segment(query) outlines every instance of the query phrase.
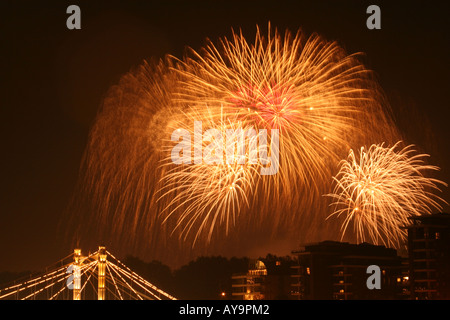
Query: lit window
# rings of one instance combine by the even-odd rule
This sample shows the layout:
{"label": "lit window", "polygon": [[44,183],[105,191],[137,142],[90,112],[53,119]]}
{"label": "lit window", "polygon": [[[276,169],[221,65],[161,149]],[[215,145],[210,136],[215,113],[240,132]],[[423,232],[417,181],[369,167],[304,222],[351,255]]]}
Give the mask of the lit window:
{"label": "lit window", "polygon": [[308,266],[306,269],[306,272],[309,276],[310,274],[310,269]]}
{"label": "lit window", "polygon": [[437,232],[435,234],[435,239],[440,239],[440,234],[441,233]]}
{"label": "lit window", "polygon": [[344,293],[344,289],[342,289],[338,292],[343,293]]}
{"label": "lit window", "polygon": [[281,262],[280,261],[276,261],[276,266],[280,266],[281,264]]}

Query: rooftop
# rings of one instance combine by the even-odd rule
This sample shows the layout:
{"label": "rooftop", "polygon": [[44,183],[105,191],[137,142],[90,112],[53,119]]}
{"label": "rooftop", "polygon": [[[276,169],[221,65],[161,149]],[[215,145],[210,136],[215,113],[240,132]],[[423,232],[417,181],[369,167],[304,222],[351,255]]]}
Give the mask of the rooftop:
{"label": "rooftop", "polygon": [[306,244],[302,250],[293,251],[292,254],[298,254],[304,252],[316,252],[336,254],[354,255],[375,256],[396,256],[397,254],[396,249],[388,248],[382,245],[375,245],[368,243],[364,242],[359,244],[353,244],[346,242],[331,241],[327,240],[322,242]]}

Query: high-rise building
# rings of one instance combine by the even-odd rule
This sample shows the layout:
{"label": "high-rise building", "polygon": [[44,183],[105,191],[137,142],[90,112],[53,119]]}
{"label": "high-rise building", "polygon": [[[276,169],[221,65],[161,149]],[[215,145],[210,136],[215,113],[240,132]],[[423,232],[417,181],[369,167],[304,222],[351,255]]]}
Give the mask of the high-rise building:
{"label": "high-rise building", "polygon": [[406,226],[408,234],[409,274],[410,280],[410,287],[412,299],[450,299],[450,214],[446,213],[438,213],[433,215],[410,217],[411,224]]}
{"label": "high-rise building", "polygon": [[[331,241],[324,241],[319,243],[306,245],[303,249],[293,252],[298,258],[298,265],[294,267],[295,271],[293,275],[292,294],[295,299],[405,299],[404,292],[402,286],[406,278],[402,272],[404,268],[401,257],[397,256],[396,250],[382,246],[372,245],[367,243],[353,244]],[[372,275],[367,273],[367,268],[372,265],[379,267],[381,289],[370,289],[367,285],[367,278]]]}

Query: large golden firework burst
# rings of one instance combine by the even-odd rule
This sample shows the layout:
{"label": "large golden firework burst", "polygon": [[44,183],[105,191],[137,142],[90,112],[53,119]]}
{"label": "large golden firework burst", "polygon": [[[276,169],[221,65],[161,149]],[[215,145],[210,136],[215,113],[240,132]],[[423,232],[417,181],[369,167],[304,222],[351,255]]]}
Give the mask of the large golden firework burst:
{"label": "large golden firework burst", "polygon": [[[398,141],[396,130],[391,121],[387,104],[372,72],[361,63],[359,55],[349,55],[338,43],[328,41],[316,34],[307,37],[303,32],[281,34],[270,27],[265,35],[258,27],[254,41],[247,41],[243,34],[233,32],[231,39],[223,38],[216,44],[209,42],[200,50],[189,49],[184,59],[168,57],[154,66],[147,62],[124,76],[118,85],[111,88],[93,126],[82,164],[77,203],[88,203],[90,207],[82,209],[92,213],[87,223],[114,235],[140,242],[166,245],[172,235],[191,245],[195,242],[210,245],[233,232],[236,239],[240,233],[295,234],[315,230],[323,222],[326,205],[322,196],[330,186],[330,179],[344,150],[373,141]],[[194,136],[194,121],[202,121],[204,131],[210,129],[226,130],[239,128],[271,131],[279,130],[279,154],[277,175],[260,176],[261,163],[247,163],[253,156],[248,149],[249,139],[245,143],[245,163],[219,164],[192,163],[179,165],[170,161],[170,151],[177,142],[170,139],[174,130],[182,129]]]}
{"label": "large golden firework burst", "polygon": [[[213,113],[228,117],[255,128],[280,131],[279,170],[277,175],[258,180],[259,185],[250,185],[248,189],[259,190],[253,194],[258,199],[251,210],[258,211],[258,216],[248,215],[253,223],[263,217],[275,222],[276,226],[292,226],[298,216],[306,214],[304,208],[320,206],[320,199],[334,166],[342,156],[342,151],[357,143],[390,136],[395,139],[396,133],[387,114],[387,106],[372,74],[358,59],[358,55],[349,55],[335,42],[330,42],[315,34],[309,37],[300,32],[293,36],[289,31],[282,35],[269,27],[266,37],[258,28],[254,42],[248,42],[242,34],[233,33],[231,40],[224,38],[215,46],[211,41],[199,52],[191,50],[174,70],[182,79],[182,87],[176,95],[177,102],[195,108],[209,117]],[[280,213],[288,211],[288,215]]]}

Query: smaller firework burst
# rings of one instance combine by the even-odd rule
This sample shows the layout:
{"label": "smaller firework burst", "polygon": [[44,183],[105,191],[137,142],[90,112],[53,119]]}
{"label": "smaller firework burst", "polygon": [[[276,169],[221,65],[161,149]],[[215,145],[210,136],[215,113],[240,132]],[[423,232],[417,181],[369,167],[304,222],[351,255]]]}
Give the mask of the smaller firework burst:
{"label": "smaller firework burst", "polygon": [[335,187],[332,194],[327,194],[335,200],[332,204],[336,210],[330,216],[345,216],[341,228],[343,238],[350,223],[353,222],[358,242],[370,239],[375,244],[383,243],[384,245],[398,247],[406,237],[406,231],[402,227],[408,223],[408,217],[433,213],[433,209],[442,210],[441,203],[446,202],[432,192],[440,191],[438,185],[447,186],[444,182],[425,176],[432,171],[439,170],[437,166],[427,165],[424,160],[429,155],[417,153],[412,145],[401,148],[401,142],[397,142],[393,147],[386,147],[382,144],[372,145],[369,149],[361,148],[358,154],[351,150],[346,160],[341,161],[339,173],[334,177]]}

